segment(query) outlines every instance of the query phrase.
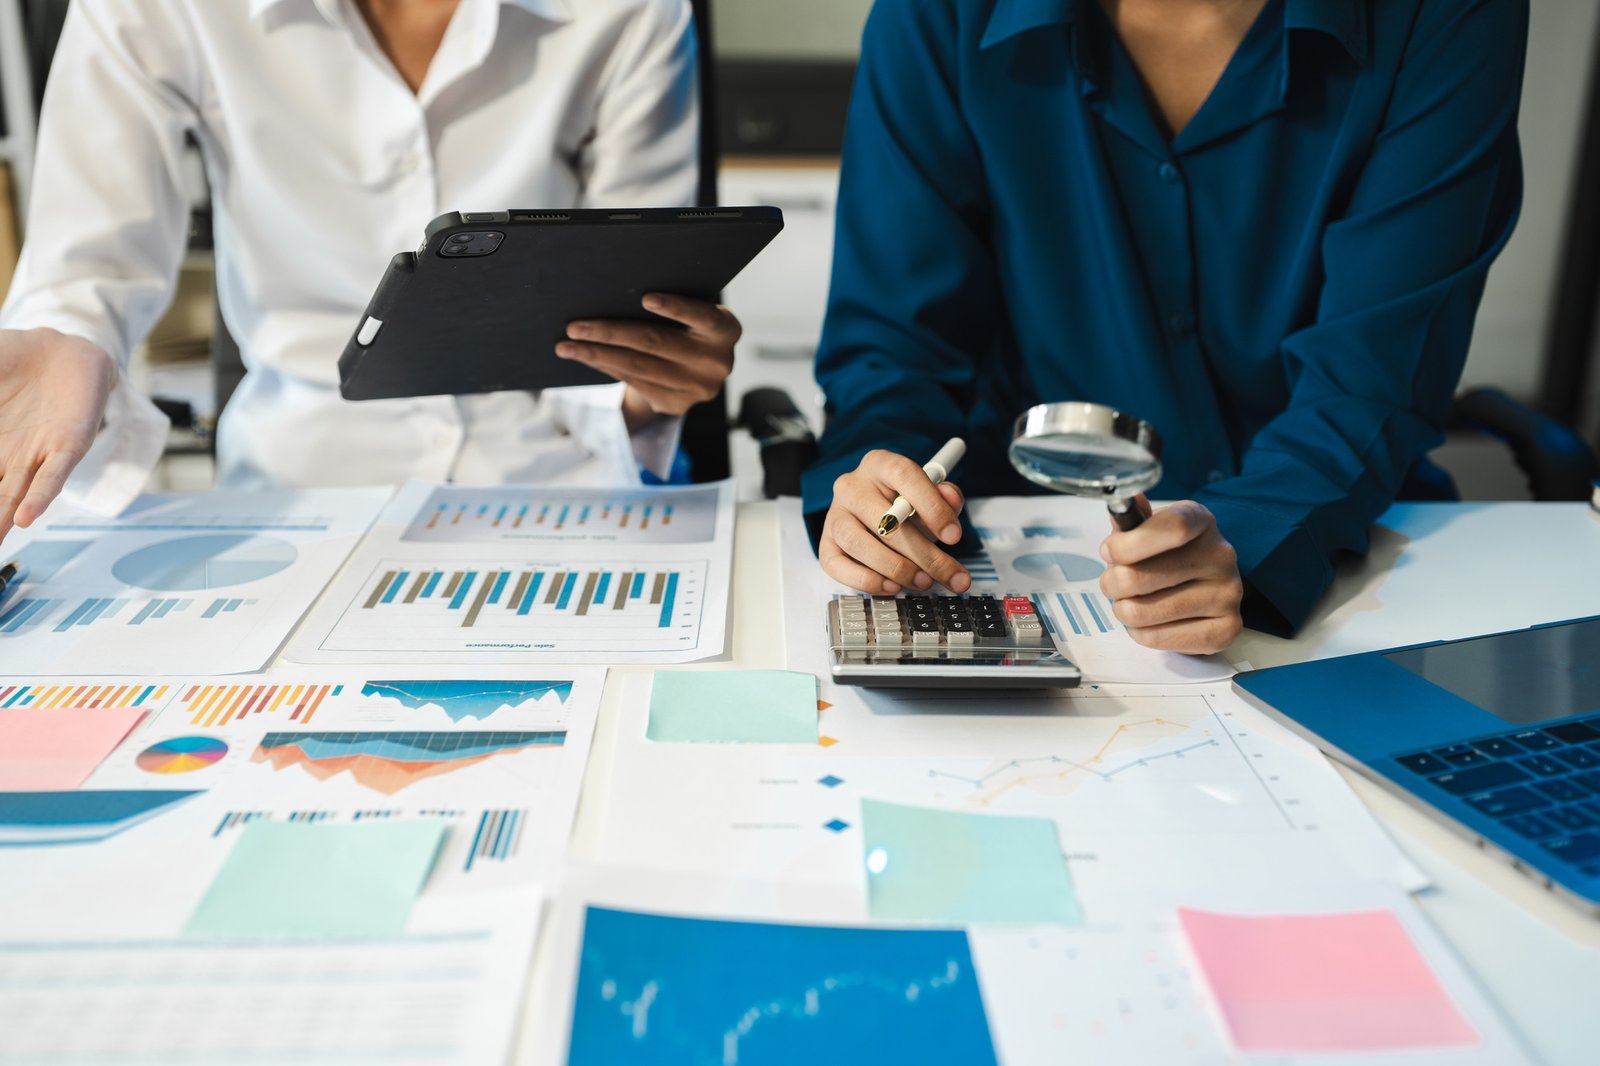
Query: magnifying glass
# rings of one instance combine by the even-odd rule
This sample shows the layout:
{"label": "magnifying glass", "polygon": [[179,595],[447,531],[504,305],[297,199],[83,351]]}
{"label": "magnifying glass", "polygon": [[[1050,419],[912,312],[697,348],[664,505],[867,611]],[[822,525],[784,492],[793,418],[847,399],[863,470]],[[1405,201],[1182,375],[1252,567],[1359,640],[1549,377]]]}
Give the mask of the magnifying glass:
{"label": "magnifying glass", "polygon": [[1152,425],[1134,416],[1104,405],[1081,402],[1058,402],[1037,405],[1024,412],[1015,422],[1008,456],[1013,466],[1029,480],[1064,494],[1104,499],[1117,527],[1125,531],[1136,528],[1145,518],[1132,499],[1155,486],[1161,479],[1161,438]]}

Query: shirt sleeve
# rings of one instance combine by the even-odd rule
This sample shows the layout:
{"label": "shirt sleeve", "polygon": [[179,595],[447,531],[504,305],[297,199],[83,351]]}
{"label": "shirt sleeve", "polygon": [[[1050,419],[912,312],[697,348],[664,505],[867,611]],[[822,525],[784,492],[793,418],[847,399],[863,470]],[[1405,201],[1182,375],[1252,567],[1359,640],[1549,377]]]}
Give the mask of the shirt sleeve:
{"label": "shirt sleeve", "polygon": [[699,112],[697,62],[708,57],[697,57],[692,11],[688,0],[644,0],[605,64],[592,134],[578,156],[578,172],[582,188],[579,207],[652,207],[693,206],[698,179]]}
{"label": "shirt sleeve", "polygon": [[[815,374],[826,395],[828,421],[820,443],[818,460],[803,477],[804,510],[812,514],[830,505],[834,479],[854,468],[867,451],[884,447],[922,462],[951,436],[965,434],[980,360],[993,358],[1009,333],[996,309],[1003,307],[993,255],[985,238],[988,205],[979,151],[960,113],[955,91],[955,17],[949,4],[879,0],[868,17],[847,123],[837,211],[832,282]],[[980,469],[990,457],[969,453],[965,468]]]}
{"label": "shirt sleeve", "polygon": [[630,435],[622,411],[624,384],[610,384],[551,388],[541,391],[541,401],[550,404],[561,426],[591,454],[604,457],[618,470],[635,482],[641,469],[664,481],[670,478],[679,447],[683,422],[683,416],[661,416]]}
{"label": "shirt sleeve", "polygon": [[1284,339],[1281,352],[1292,383],[1290,405],[1253,436],[1236,475],[1197,492],[1235,548],[1249,590],[1247,620],[1252,626],[1286,634],[1303,623],[1331,581],[1338,554],[1366,551],[1370,524],[1391,504],[1412,465],[1438,443],[1463,365],[1489,266],[1513,230],[1523,189],[1516,123],[1527,31],[1527,9],[1522,0],[1437,0],[1422,7],[1399,62],[1388,114],[1340,217],[1325,227],[1320,248],[1324,279],[1314,323]]}
{"label": "shirt sleeve", "polygon": [[48,327],[87,339],[105,350],[120,369],[98,437],[66,486],[63,498],[100,512],[120,510],[138,493],[164,446],[168,423],[148,400],[130,387],[126,374],[130,355],[169,303],[186,240],[188,209],[181,173],[185,134],[194,123],[199,80],[192,43],[175,5],[125,0],[98,0],[70,5],[44,98],[24,248],[0,318],[0,328],[21,329]]}

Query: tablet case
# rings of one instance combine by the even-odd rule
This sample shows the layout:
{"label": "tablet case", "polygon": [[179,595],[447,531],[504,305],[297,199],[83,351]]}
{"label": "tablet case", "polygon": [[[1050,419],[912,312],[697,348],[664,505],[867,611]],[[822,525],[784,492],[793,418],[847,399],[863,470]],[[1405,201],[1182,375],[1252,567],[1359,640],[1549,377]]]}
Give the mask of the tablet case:
{"label": "tablet case", "polygon": [[534,389],[613,382],[611,376],[553,354],[570,321],[583,318],[654,320],[682,327],[644,311],[639,302],[646,292],[672,293],[712,300],[782,230],[782,212],[773,206],[681,209],[523,211],[445,214],[429,223],[420,249],[395,255],[340,359],[341,394],[351,400]]}

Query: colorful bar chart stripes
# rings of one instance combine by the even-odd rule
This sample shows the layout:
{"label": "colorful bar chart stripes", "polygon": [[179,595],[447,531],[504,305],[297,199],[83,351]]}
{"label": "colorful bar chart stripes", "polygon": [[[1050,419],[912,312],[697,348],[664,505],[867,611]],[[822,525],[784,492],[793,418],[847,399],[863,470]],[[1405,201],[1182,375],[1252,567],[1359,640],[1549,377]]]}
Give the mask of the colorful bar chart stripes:
{"label": "colorful bar chart stripes", "polygon": [[170,686],[143,683],[121,684],[0,685],[0,709],[17,708],[47,709],[69,707],[82,707],[100,709],[118,709],[158,704],[166,698]]}
{"label": "colorful bar chart stripes", "polygon": [[205,728],[221,727],[252,714],[287,712],[287,718],[304,724],[311,722],[316,712],[328,696],[339,696],[343,685],[291,684],[257,685],[235,685],[215,684],[193,686],[181,696],[192,725]]}
{"label": "colorful bar chart stripes", "polygon": [[669,627],[678,598],[681,574],[674,571],[648,572],[603,570],[581,571],[524,569],[443,571],[383,569],[360,602],[365,610],[444,603],[447,610],[463,612],[461,625],[468,628],[489,620],[491,608],[528,616],[537,606],[578,617],[589,616],[595,608],[614,612],[651,607],[659,628]]}
{"label": "colorful bar chart stripes", "polygon": [[484,811],[479,820],[473,840],[464,864],[464,870],[470,873],[476,861],[505,861],[515,855],[521,840],[526,811],[516,809]]}

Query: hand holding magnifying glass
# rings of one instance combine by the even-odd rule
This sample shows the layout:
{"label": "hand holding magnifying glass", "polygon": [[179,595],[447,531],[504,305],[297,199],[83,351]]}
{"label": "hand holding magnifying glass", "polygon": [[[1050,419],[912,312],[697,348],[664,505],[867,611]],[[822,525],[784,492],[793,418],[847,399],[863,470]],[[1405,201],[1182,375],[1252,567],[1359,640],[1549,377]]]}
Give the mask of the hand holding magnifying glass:
{"label": "hand holding magnifying glass", "polygon": [[1190,500],[1165,507],[1148,521],[1137,497],[1161,481],[1161,437],[1151,425],[1136,417],[1096,403],[1064,402],[1033,406],[1016,420],[1009,454],[1013,466],[1029,480],[1066,494],[1103,499],[1118,530],[1101,547],[1108,566],[1100,579],[1101,589],[1113,603],[1113,612],[1137,642],[1153,647],[1191,653],[1210,653],[1223,649],[1243,629],[1239,611],[1243,589],[1233,548],[1221,535],[1209,510]]}
{"label": "hand holding magnifying glass", "polygon": [[1131,531],[1145,519],[1133,499],[1162,480],[1161,438],[1152,425],[1134,416],[1102,405],[1077,401],[1036,405],[1022,414],[1015,423],[1009,454],[1012,465],[1029,480],[1065,494],[1103,498],[1119,530]]}

